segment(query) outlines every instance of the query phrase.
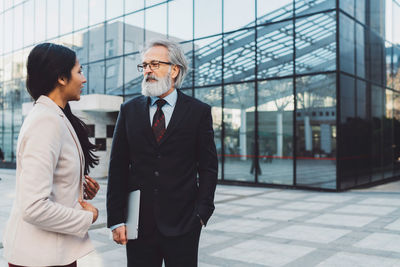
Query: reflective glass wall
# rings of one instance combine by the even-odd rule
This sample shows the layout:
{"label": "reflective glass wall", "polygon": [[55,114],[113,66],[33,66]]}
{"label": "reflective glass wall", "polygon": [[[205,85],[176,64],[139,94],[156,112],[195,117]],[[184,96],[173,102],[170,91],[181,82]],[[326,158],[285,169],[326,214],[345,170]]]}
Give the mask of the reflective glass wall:
{"label": "reflective glass wall", "polygon": [[46,41],[62,44],[75,50],[87,78],[84,94],[102,94],[122,96],[126,100],[141,94],[141,74],[137,72],[136,65],[141,62],[140,50],[146,41],[156,38],[169,38],[182,44],[191,68],[180,90],[211,105],[214,123],[215,139],[219,160],[219,179],[224,182],[278,185],[339,190],[392,177],[400,173],[397,159],[400,155],[400,88],[398,67],[400,63],[399,31],[400,5],[394,0],[171,0],[8,0],[0,2],[0,145],[8,161],[15,161],[15,149],[22,118],[22,103],[32,101],[25,90],[26,58],[34,44]]}

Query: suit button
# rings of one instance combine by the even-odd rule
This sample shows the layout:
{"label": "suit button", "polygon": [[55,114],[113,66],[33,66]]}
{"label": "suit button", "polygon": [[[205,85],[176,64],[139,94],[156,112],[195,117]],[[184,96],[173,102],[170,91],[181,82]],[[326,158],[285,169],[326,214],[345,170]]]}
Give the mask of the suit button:
{"label": "suit button", "polygon": [[161,154],[157,154],[157,159],[161,159]]}
{"label": "suit button", "polygon": [[153,191],[156,196],[158,193],[158,189],[154,189],[154,191]]}
{"label": "suit button", "polygon": [[155,171],[154,174],[157,178],[159,175],[160,175],[158,171]]}

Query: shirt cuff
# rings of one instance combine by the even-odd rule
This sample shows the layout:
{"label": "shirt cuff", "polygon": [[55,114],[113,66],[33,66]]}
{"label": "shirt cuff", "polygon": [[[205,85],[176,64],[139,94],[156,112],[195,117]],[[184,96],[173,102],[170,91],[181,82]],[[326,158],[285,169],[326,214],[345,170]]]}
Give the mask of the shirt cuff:
{"label": "shirt cuff", "polygon": [[124,223],[119,223],[121,224],[114,225],[110,227],[111,232],[112,231],[117,228],[121,226],[124,226],[126,224]]}

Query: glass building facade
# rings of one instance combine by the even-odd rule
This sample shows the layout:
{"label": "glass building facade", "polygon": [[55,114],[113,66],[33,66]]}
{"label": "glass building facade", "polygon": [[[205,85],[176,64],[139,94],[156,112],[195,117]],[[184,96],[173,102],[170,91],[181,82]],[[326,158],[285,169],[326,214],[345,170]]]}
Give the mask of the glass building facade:
{"label": "glass building facade", "polygon": [[[84,90],[85,95],[119,96],[125,101],[141,93],[141,74],[137,72],[136,65],[141,62],[140,50],[146,41],[156,38],[167,38],[180,42],[192,67],[180,90],[211,105],[214,123],[215,139],[220,164],[219,175],[220,182],[335,190],[342,190],[400,176],[400,2],[396,0],[173,0],[5,0],[0,2],[0,146],[5,153],[6,161],[15,162],[15,152],[19,129],[23,120],[23,103],[32,101],[25,89],[27,55],[35,44],[47,41],[65,45],[76,51],[88,82]],[[95,141],[109,151],[110,143],[98,137]],[[107,137],[112,137],[113,125],[107,125]],[[118,111],[103,111],[115,118]]]}

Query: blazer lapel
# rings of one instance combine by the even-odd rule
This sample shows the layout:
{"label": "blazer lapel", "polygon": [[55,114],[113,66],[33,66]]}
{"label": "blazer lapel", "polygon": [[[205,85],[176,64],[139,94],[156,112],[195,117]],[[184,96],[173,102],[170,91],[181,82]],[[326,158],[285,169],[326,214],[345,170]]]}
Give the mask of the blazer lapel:
{"label": "blazer lapel", "polygon": [[[188,108],[189,107],[186,102],[186,98],[184,94],[182,93],[177,89],[176,88],[178,95],[177,100],[172,116],[165,133],[159,144],[160,145],[164,143],[168,138],[171,134],[176,126],[177,126],[184,116],[185,115]],[[155,142],[155,138],[153,138],[154,140]]]}

